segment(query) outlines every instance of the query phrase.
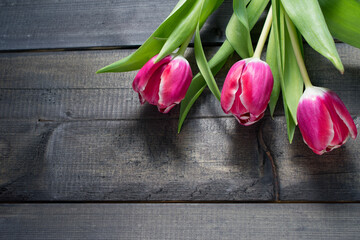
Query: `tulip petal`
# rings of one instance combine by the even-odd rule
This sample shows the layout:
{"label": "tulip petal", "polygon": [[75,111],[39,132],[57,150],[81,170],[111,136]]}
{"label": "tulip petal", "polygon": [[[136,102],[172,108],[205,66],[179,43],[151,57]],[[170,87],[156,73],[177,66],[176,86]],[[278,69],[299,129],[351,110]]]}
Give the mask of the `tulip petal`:
{"label": "tulip petal", "polygon": [[262,114],[266,109],[268,103],[269,103],[272,90],[273,86],[273,77],[270,68],[268,64],[258,59],[253,59],[249,61],[244,69],[241,79],[242,94],[240,96],[241,101],[247,110],[256,118]]}
{"label": "tulip petal", "polygon": [[324,94],[315,88],[306,89],[303,95],[300,100],[297,112],[297,118],[299,127],[303,137],[304,141],[315,153],[320,155],[327,151],[326,149],[334,137],[334,128],[330,114],[324,102]]}
{"label": "tulip petal", "polygon": [[328,152],[343,145],[347,140],[349,136],[356,138],[357,130],[355,125],[347,109],[339,97],[333,92],[327,89],[318,87],[312,87],[307,89],[306,89],[301,99],[298,107],[297,116],[300,130],[303,136],[305,142],[316,154],[323,154],[324,152]]}
{"label": "tulip petal", "polygon": [[139,71],[136,76],[133,82],[132,86],[135,92],[139,92],[144,91],[150,79],[156,70],[163,65],[169,63],[171,60],[171,56],[166,57],[160,61],[158,63],[154,64],[155,58],[156,60],[157,55],[156,55],[150,59]]}
{"label": "tulip petal", "polygon": [[221,106],[223,110],[225,113],[229,113],[230,110],[234,104],[236,96],[237,90],[241,89],[240,82],[240,78],[241,76],[246,63],[244,59],[240,61],[236,62],[230,69],[227,75],[222,89],[221,98]]}
{"label": "tulip petal", "polygon": [[255,123],[261,119],[264,115],[264,113],[256,117],[254,115],[247,113],[245,113],[241,115],[234,115],[234,116],[240,124],[245,126],[249,126]]}
{"label": "tulip petal", "polygon": [[329,151],[340,146],[345,143],[349,136],[349,130],[345,123],[341,118],[337,112],[334,105],[334,101],[337,101],[333,98],[337,98],[337,100],[341,102],[341,100],[337,97],[335,93],[331,93],[331,92],[327,90],[324,96],[324,102],[330,114],[333,125],[334,133],[334,137],[327,147]]}
{"label": "tulip petal", "polygon": [[156,106],[159,100],[159,89],[161,80],[161,76],[163,72],[166,67],[166,65],[162,65],[153,73],[144,90],[139,92],[139,93],[143,99],[144,99],[149,103]]}
{"label": "tulip petal", "polygon": [[[176,104],[180,103],[180,102],[185,96],[188,88],[191,82],[192,76],[192,72],[190,66],[188,62],[184,57],[178,56],[169,63],[164,70],[161,75],[161,79],[159,91],[159,96],[158,103],[159,111],[168,111]],[[167,108],[171,106],[170,109]]]}
{"label": "tulip petal", "polygon": [[355,139],[357,135],[357,129],[355,124],[349,112],[346,107],[342,101],[335,92],[330,91],[327,93],[331,96],[332,104],[332,105],[338,116],[343,122],[346,126],[352,138]]}
{"label": "tulip petal", "polygon": [[168,106],[159,106],[158,104],[158,111],[165,114],[169,112],[173,107],[177,105],[178,104],[173,103],[175,104],[172,104]]}
{"label": "tulip petal", "polygon": [[[241,86],[239,86],[239,87],[235,94],[235,98],[232,106],[230,110],[231,113],[235,116],[239,123],[246,126],[250,119],[250,115],[249,111],[245,108],[241,101],[240,97],[242,93],[242,89]],[[240,85],[240,80],[238,80],[239,84]]]}

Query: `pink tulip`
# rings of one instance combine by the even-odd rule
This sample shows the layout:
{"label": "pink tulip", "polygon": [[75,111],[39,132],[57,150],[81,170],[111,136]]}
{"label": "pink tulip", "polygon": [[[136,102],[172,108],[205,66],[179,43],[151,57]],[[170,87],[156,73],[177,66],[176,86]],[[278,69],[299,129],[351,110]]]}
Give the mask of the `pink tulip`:
{"label": "pink tulip", "polygon": [[333,92],[327,89],[318,87],[308,87],[300,99],[297,111],[297,121],[305,143],[317,154],[322,155],[324,152],[328,152],[343,145],[347,140],[350,135],[354,140],[357,135],[357,130],[353,120],[341,99]]}
{"label": "pink tulip", "polygon": [[249,58],[251,59],[246,59],[236,62],[231,68],[228,73],[223,86],[221,97],[221,105],[224,112],[227,113],[231,112],[233,114],[240,124],[247,126],[256,122],[263,117],[268,103],[269,103],[274,81],[273,80],[273,76],[269,66],[267,63],[256,58]]}
{"label": "pink tulip", "polygon": [[154,63],[157,55],[152,58],[140,69],[133,82],[133,89],[138,93],[141,104],[147,102],[153,105],[157,105],[159,111],[163,113],[167,113],[184,98],[192,79],[192,72],[189,63],[184,57],[180,56],[173,57],[169,55],[157,63]]}

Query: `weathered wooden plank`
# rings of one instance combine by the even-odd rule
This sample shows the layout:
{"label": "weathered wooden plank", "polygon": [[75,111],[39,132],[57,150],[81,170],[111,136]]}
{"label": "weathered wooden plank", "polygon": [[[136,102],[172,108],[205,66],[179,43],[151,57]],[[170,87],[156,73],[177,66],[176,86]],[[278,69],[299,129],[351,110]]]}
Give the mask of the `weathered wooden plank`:
{"label": "weathered wooden plank", "polygon": [[239,126],[233,118],[218,119],[194,119],[186,124],[182,133],[178,135],[176,131],[177,120],[162,119],[157,120],[119,121],[40,122],[4,120],[0,121],[0,144],[1,148],[0,163],[0,201],[165,201],[169,200],[184,201],[269,201],[274,200],[273,180],[270,161],[265,161],[264,155],[258,145],[257,138],[258,125],[247,128]]}
{"label": "weathered wooden plank", "polygon": [[[63,1],[51,0],[46,1],[14,0],[14,1],[0,1],[0,50],[64,48],[127,46],[141,45],[170,13],[178,1],[174,0],[165,1],[157,0],[148,1],[144,0],[108,0],[100,2],[93,0],[80,0],[76,1],[68,0]],[[224,41],[226,25],[232,13],[232,1],[225,0],[222,6],[214,14],[203,27],[203,36],[204,42],[216,43]],[[255,31],[258,35],[261,25]]]}
{"label": "weathered wooden plank", "polygon": [[[219,118],[192,119],[187,122],[180,134],[176,134],[176,119],[161,119],[105,121],[40,122],[27,120],[0,120],[0,145],[1,149],[0,162],[0,201],[169,201],[275,201],[360,201],[360,172],[359,157],[360,141],[349,140],[343,147],[322,156],[317,156],[308,149],[297,132],[292,145],[288,144],[284,117],[266,118],[260,123],[250,127],[241,127],[234,118]],[[272,171],[272,162],[276,167],[276,178]],[[358,127],[360,123],[358,116],[355,121]]]}
{"label": "weathered wooden plank", "polygon": [[[106,65],[130,55],[135,50],[119,49],[120,50],[94,51],[76,51],[54,52],[32,52],[10,53],[0,53],[0,71],[1,77],[0,88],[33,89],[41,89],[58,88],[62,89],[81,88],[130,88],[137,71],[118,73],[114,73],[94,74],[97,70]],[[352,89],[358,85],[360,70],[360,49],[351,46],[343,43],[337,43],[336,46],[345,68],[345,72],[342,76],[330,62],[312,49],[307,45],[304,46],[305,52],[305,60],[312,81],[316,84],[331,88],[338,88],[341,92],[345,85],[346,89]],[[217,81],[221,84],[232,64],[240,58],[234,55],[227,63],[223,69],[217,76]],[[189,48],[186,52],[186,56],[193,68],[194,75],[198,72],[196,65],[193,49]],[[205,51],[208,58],[214,55],[219,47],[206,47]],[[265,60],[265,54],[261,57]]]}
{"label": "weathered wooden plank", "polygon": [[[55,120],[108,119],[112,120],[125,119],[154,119],[177,119],[179,115],[179,106],[177,106],[167,114],[163,114],[158,111],[156,106],[148,104],[141,105],[137,94],[131,89],[124,89],[33,89],[29,90],[9,89],[0,89],[0,119],[26,119]],[[206,117],[227,116],[223,112],[219,102],[207,91],[204,95],[194,107],[189,117]]]}
{"label": "weathered wooden plank", "polygon": [[[128,55],[132,50],[112,51],[57,52],[35,53],[12,53],[0,54],[0,107],[0,118],[18,118],[49,119],[54,120],[63,119],[67,120],[76,119],[125,119],[154,118],[161,118],[165,116],[157,112],[156,107],[148,107],[140,106],[137,95],[131,88],[131,84],[137,72],[101,74],[94,74],[99,67]],[[337,92],[353,115],[358,115],[360,111],[359,79],[360,73],[360,50],[345,44],[336,44],[345,65],[345,74],[341,75],[329,62],[308,47],[306,47],[306,58],[310,76],[315,85],[327,87]],[[192,117],[225,116],[219,104],[212,95],[207,92],[195,104],[194,109],[190,112]],[[230,66],[239,58],[233,57],[217,77],[220,87]],[[192,49],[186,53],[194,67],[195,66]],[[175,109],[169,114],[170,118],[176,118],[179,111]],[[214,54],[216,48],[208,48],[208,55]],[[276,111],[276,115],[283,115],[282,108]]]}
{"label": "weathered wooden plank", "polygon": [[156,240],[167,239],[204,239],[208,240],[215,239],[260,239],[358,239],[360,232],[360,205],[356,204],[208,204],[20,204],[12,205],[3,203],[0,207],[0,239],[130,239],[152,239]]}
{"label": "weathered wooden plank", "polygon": [[[321,156],[314,154],[305,144],[302,139],[300,131],[296,131],[293,143],[289,144],[287,137],[284,117],[278,117],[271,121],[265,121],[262,133],[264,143],[275,163],[277,170],[279,189],[279,199],[286,201],[360,201],[360,142],[358,137],[355,141],[351,139],[339,149],[334,150]],[[354,120],[358,130],[360,125],[360,118],[358,115]]]}

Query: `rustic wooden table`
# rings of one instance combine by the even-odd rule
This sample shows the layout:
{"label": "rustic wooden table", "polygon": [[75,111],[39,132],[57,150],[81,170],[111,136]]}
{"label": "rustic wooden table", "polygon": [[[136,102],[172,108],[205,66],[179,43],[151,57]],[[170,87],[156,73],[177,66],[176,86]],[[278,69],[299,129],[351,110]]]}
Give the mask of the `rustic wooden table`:
{"label": "rustic wooden table", "polygon": [[[294,142],[290,145],[287,140],[284,114],[280,105],[273,120],[268,113],[262,121],[250,127],[239,126],[233,117],[224,114],[219,105],[209,91],[205,91],[191,111],[181,133],[177,135],[178,107],[167,115],[160,114],[154,106],[139,104],[137,94],[132,91],[131,84],[136,72],[95,75],[96,70],[132,53],[156,28],[176,4],[176,0],[133,0],[105,1],[83,0],[12,1],[0,0],[0,239],[246,239],[360,239],[360,140],[348,141],[345,146],[322,156],[314,155],[303,142],[300,133],[296,131]],[[345,75],[339,74],[330,62],[305,45],[306,64],[314,84],[335,90],[346,104],[358,128],[360,123],[360,50],[343,43],[337,43],[337,48],[345,67]],[[224,30],[231,13],[231,1],[226,1],[201,30],[207,56],[213,54],[224,39]],[[221,85],[228,69],[237,58],[233,57],[216,78]],[[191,48],[185,54],[193,64],[194,54]],[[254,40],[259,34],[261,24],[253,30]]]}

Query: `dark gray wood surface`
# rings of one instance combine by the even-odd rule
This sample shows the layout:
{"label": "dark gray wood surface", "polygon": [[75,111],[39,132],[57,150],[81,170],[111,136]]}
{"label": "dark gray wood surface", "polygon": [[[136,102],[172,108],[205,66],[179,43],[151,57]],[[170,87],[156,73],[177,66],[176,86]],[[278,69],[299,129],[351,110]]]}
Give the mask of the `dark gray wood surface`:
{"label": "dark gray wood surface", "polygon": [[[59,48],[83,48],[94,47],[98,48],[109,47],[129,47],[142,44],[169,14],[178,1],[174,0],[163,1],[159,0],[134,0],[108,0],[99,2],[95,0],[80,0],[76,1],[68,0],[63,1],[51,0],[45,1],[15,0],[13,1],[0,1],[0,50],[19,50]],[[203,37],[206,42],[213,43],[221,43],[225,38],[225,27],[232,14],[232,1],[225,0],[224,3],[211,19],[203,27]],[[257,35],[261,30],[261,25],[254,30]]]}
{"label": "dark gray wood surface", "polygon": [[0,208],[0,239],[40,239],[146,239],[150,240],[171,239],[178,240],[191,239],[204,239],[208,240],[217,239],[317,239],[358,239],[360,232],[359,223],[360,205],[356,204],[39,204],[24,204],[10,205],[2,204]]}
{"label": "dark gray wood surface", "polygon": [[[162,201],[308,201],[360,201],[359,162],[359,141],[349,141],[344,147],[321,157],[313,154],[303,142],[298,131],[292,146],[287,141],[284,116],[273,119],[267,118],[261,123],[248,128],[241,127],[231,118],[209,118],[189,120],[180,135],[176,134],[177,119],[124,120],[73,121],[67,122],[45,121],[1,120],[1,153],[0,201],[9,201]],[[356,124],[360,123],[359,118],[355,119]],[[276,170],[276,177],[271,171]],[[271,168],[274,162],[275,169]]]}
{"label": "dark gray wood surface", "polygon": [[[134,50],[113,50],[111,51],[82,51],[26,53],[0,53],[0,73],[1,77],[0,92],[0,118],[35,119],[57,120],[62,119],[139,119],[145,108],[139,104],[137,95],[132,89],[131,84],[137,72],[95,74],[96,70],[105,65],[131,54]],[[342,99],[352,115],[358,115],[360,111],[359,79],[360,73],[360,50],[343,43],[338,43],[337,47],[345,68],[345,72],[343,76],[335,69],[331,63],[309,47],[304,48],[309,73],[314,85],[326,87],[335,91]],[[226,116],[221,109],[220,105],[212,95],[207,92],[195,104],[190,117],[211,117]],[[176,108],[167,115],[159,114],[156,110],[147,112],[142,118],[157,118],[178,117],[178,110]],[[216,78],[221,87],[229,68],[238,58],[234,56],[219,73]],[[193,54],[193,49],[188,49],[187,56],[193,67],[193,72],[198,73]],[[207,48],[207,55],[212,56],[218,48]],[[280,105],[275,115],[284,115]]]}
{"label": "dark gray wood surface", "polygon": [[[191,111],[181,133],[177,135],[178,106],[166,115],[159,113],[153,105],[141,105],[130,86],[137,72],[104,74],[95,74],[96,70],[130,54],[146,39],[167,16],[177,1],[131,1],[127,0],[109,1],[56,1],[4,1],[0,1],[0,239],[252,239],[355,239],[359,237],[360,167],[360,141],[350,140],[341,148],[322,156],[315,155],[303,142],[298,129],[291,146],[287,139],[284,113],[280,103],[272,120],[268,113],[262,121],[250,127],[239,126],[233,117],[224,114],[215,98],[206,89]],[[345,75],[338,73],[330,62],[305,45],[305,57],[310,77],[315,85],[326,87],[336,91],[348,108],[358,128],[360,124],[360,50],[338,42],[337,48],[345,67]],[[205,25],[201,32],[207,58],[214,54],[225,37],[225,26],[232,12],[232,1],[226,0]],[[230,67],[239,57],[233,56],[216,78],[220,87]],[[189,48],[186,55],[193,67],[193,72],[197,73],[193,50]],[[251,34],[255,43],[261,29],[263,15]],[[318,204],[313,202],[336,202],[336,204]],[[286,202],[306,202],[306,204],[290,204]]]}
{"label": "dark gray wood surface", "polygon": [[229,200],[269,201],[274,199],[273,194],[272,175],[269,162],[265,160],[257,143],[257,125],[244,131],[230,118],[206,119],[192,119],[181,134],[177,135],[177,120],[172,119],[123,121],[95,121],[57,122],[1,121],[3,138],[2,145],[6,153],[2,162],[3,173],[0,178],[2,187],[0,197],[1,201],[155,201],[204,201]]}
{"label": "dark gray wood surface", "polygon": [[[342,148],[320,157],[314,154],[307,148],[298,131],[292,145],[288,144],[283,109],[279,107],[273,120],[268,116],[258,124],[247,128],[238,125],[233,117],[224,114],[215,98],[207,90],[193,107],[180,135],[176,133],[179,108],[175,108],[169,115],[160,114],[154,106],[148,105],[140,106],[136,93],[130,87],[136,72],[105,74],[93,74],[98,67],[127,55],[134,50],[116,50],[112,51],[85,51],[26,53],[0,53],[0,73],[3,77],[0,88],[0,125],[2,151],[0,201],[167,201],[360,201],[359,141],[350,140]],[[345,74],[341,75],[329,62],[307,47],[306,56],[310,74],[315,84],[335,90],[343,100],[359,126],[359,63],[360,50],[338,42],[337,46],[345,66]],[[237,58],[233,57],[217,77],[220,86],[228,69]],[[207,48],[207,53],[210,57],[217,48]],[[186,54],[193,63],[192,49]]]}
{"label": "dark gray wood surface", "polygon": [[[277,172],[279,187],[279,199],[283,201],[299,201],[303,202],[314,201],[360,201],[360,165],[359,158],[360,154],[359,147],[359,140],[354,141],[350,140],[341,148],[321,156],[315,155],[304,143],[301,137],[300,131],[296,131],[293,143],[289,145],[285,126],[286,122],[285,117],[278,117],[273,120],[266,121],[262,129],[262,138],[271,158],[273,158],[277,168]],[[359,115],[355,118],[355,125],[360,126],[360,118]]]}

